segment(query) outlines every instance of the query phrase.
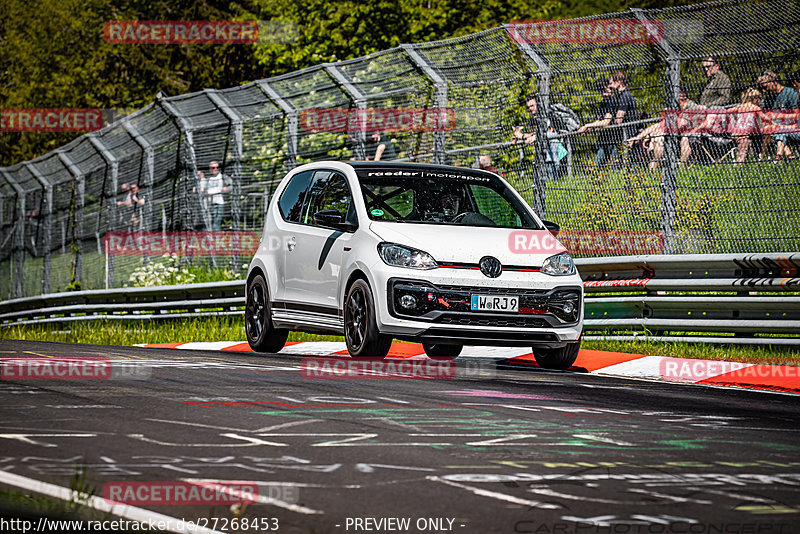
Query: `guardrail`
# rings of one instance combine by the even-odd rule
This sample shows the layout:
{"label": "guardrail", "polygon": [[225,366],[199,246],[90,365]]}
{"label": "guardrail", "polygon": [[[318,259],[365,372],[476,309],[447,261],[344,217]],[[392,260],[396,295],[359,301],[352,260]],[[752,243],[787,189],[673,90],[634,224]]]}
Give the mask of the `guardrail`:
{"label": "guardrail", "polygon": [[0,326],[93,320],[152,320],[219,315],[240,315],[245,303],[245,280],[210,283],[66,292],[9,300],[0,302]]}
{"label": "guardrail", "polygon": [[[658,341],[689,340],[703,342],[722,342],[748,344],[800,344],[800,338],[754,337],[755,334],[800,334],[800,253],[780,254],[714,255],[655,255],[576,259],[586,290],[585,330],[610,332],[624,330],[646,331],[646,336],[599,336],[608,340],[643,339]],[[738,336],[747,335],[752,337],[669,336],[669,332],[698,333],[732,333]],[[595,335],[584,339],[599,339]]]}
{"label": "guardrail", "polygon": [[[586,289],[585,332],[603,331],[606,339],[650,339],[660,341],[682,340],[752,344],[800,344],[800,337],[757,337],[758,334],[800,335],[800,253],[782,254],[712,255],[655,255],[576,259]],[[213,283],[57,293],[0,302],[0,326],[98,320],[158,320],[215,315],[242,315],[245,299],[244,280]],[[610,336],[614,331],[645,331],[645,336]],[[699,336],[695,333],[729,333],[738,337]],[[678,337],[669,334],[678,332],[695,334]],[[588,334],[584,339],[599,339]]]}

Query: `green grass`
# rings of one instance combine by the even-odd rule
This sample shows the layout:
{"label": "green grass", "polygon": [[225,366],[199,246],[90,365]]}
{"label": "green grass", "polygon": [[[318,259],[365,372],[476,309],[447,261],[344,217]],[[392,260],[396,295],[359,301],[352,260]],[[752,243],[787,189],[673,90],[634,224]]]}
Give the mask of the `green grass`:
{"label": "green grass", "polygon": [[721,344],[636,341],[585,341],[581,344],[583,349],[608,351],[683,358],[703,359],[755,363],[767,363],[800,366],[800,348],[796,347],[727,345]]}
{"label": "green grass", "polygon": [[[0,337],[7,339],[130,346],[135,344],[181,342],[225,341],[245,341],[243,318],[237,317],[210,317],[201,319],[152,322],[117,321],[81,322],[64,325],[37,325],[6,327],[0,328]],[[778,346],[747,346],[689,343],[663,343],[632,341],[584,341],[581,348],[588,349],[665,356],[748,362],[779,363],[800,365],[800,347],[787,348]],[[341,336],[318,335],[292,332],[288,341],[344,341]]]}
{"label": "green grass", "polygon": [[[240,341],[245,340],[244,321],[239,317],[212,317],[207,318],[158,321],[82,321],[69,324],[52,324],[4,327],[0,327],[0,337],[4,339],[130,346],[135,344],[185,342]],[[335,336],[325,336],[296,332],[292,332],[288,341],[343,341],[343,337]]]}
{"label": "green grass", "polygon": [[[769,162],[749,162],[743,166],[728,164],[714,166],[700,165],[680,167],[677,180],[675,233],[677,253],[785,252],[800,250],[800,218],[794,212],[800,209],[800,163],[776,164]],[[582,169],[573,175],[548,182],[546,200],[547,217],[559,223],[564,230],[597,231],[619,230],[638,231],[659,231],[661,215],[661,170],[655,173],[636,167],[619,171],[607,170],[586,172]],[[531,195],[529,191],[523,194],[529,202]]]}

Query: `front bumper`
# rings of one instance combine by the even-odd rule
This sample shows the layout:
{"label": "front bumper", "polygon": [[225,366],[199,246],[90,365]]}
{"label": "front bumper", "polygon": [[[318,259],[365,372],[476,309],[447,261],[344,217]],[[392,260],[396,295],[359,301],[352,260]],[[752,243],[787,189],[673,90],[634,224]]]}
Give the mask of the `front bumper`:
{"label": "front bumper", "polygon": [[[548,288],[541,284],[524,283],[529,281],[515,276],[515,280],[495,281],[501,283],[487,284],[488,280],[463,278],[432,281],[411,279],[404,277],[390,277],[385,282],[385,300],[377,307],[386,309],[382,314],[380,330],[397,338],[434,343],[452,343],[482,345],[532,345],[558,347],[580,338],[583,314],[583,291],[579,281],[567,279],[563,285]],[[519,313],[472,311],[470,304],[472,294],[519,296]],[[416,304],[413,308],[404,307],[399,299],[405,295],[413,296]]]}

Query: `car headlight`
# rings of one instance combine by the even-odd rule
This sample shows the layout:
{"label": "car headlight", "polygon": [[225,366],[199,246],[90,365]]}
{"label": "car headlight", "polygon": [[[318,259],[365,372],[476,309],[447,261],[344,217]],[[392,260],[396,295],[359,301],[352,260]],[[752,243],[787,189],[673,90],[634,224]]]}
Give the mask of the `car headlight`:
{"label": "car headlight", "polygon": [[545,259],[540,270],[542,273],[554,276],[564,276],[576,274],[576,268],[572,258],[569,253],[556,254]]}
{"label": "car headlight", "polygon": [[387,265],[408,268],[425,270],[437,268],[438,266],[435,260],[426,252],[408,247],[390,243],[382,243],[378,245],[378,251],[381,258]]}

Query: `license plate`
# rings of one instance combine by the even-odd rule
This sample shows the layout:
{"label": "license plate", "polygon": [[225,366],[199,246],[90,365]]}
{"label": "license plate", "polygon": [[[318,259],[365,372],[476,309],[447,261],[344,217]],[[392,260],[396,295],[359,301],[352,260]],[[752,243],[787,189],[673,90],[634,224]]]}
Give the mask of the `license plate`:
{"label": "license plate", "polygon": [[471,310],[476,311],[507,312],[519,312],[519,296],[498,296],[473,294],[471,297]]}

